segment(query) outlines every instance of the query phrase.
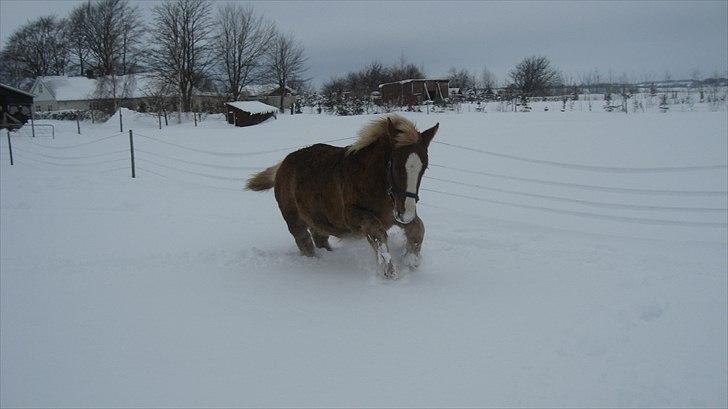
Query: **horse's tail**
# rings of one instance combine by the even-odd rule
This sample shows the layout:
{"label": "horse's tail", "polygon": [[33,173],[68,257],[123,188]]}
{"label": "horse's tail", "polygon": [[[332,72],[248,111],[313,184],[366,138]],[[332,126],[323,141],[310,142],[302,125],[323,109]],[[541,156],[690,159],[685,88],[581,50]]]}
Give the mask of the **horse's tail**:
{"label": "horse's tail", "polygon": [[247,190],[258,191],[262,191],[267,190],[274,187],[275,183],[276,175],[281,163],[279,163],[260,172],[256,173],[247,181],[246,188]]}

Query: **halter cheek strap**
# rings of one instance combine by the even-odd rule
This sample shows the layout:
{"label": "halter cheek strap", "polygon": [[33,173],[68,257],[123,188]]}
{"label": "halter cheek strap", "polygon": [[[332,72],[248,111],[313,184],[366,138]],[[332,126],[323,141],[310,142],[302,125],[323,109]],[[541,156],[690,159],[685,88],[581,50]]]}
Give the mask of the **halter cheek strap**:
{"label": "halter cheek strap", "polygon": [[417,202],[419,201],[419,197],[417,193],[413,193],[399,187],[395,182],[393,176],[393,167],[391,159],[388,159],[386,173],[387,171],[387,176],[388,188],[387,192],[394,200],[394,194],[397,194],[412,198]]}

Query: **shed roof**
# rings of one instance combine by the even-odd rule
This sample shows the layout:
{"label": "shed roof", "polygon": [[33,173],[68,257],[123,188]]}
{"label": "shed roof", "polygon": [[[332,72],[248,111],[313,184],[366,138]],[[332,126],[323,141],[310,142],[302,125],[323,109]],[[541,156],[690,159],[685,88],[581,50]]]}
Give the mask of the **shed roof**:
{"label": "shed roof", "polygon": [[380,84],[378,87],[381,88],[386,85],[400,84],[404,84],[412,82],[449,82],[449,79],[445,78],[423,78],[421,79],[408,79],[392,82]]}
{"label": "shed roof", "polygon": [[7,89],[13,92],[19,93],[25,95],[25,96],[34,97],[34,95],[25,91],[19,89],[5,84],[0,83],[0,87]]}
{"label": "shed roof", "polygon": [[279,108],[257,101],[236,101],[232,102],[228,102],[225,104],[233,107],[252,114],[261,114],[266,113],[277,112]]}

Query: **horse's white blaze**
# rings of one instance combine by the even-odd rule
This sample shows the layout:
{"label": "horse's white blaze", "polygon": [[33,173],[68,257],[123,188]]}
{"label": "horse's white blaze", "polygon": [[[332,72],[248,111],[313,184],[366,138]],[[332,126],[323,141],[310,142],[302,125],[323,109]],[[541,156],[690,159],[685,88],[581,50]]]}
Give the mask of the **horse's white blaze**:
{"label": "horse's white blaze", "polygon": [[[407,173],[407,183],[406,188],[407,192],[417,193],[417,184],[420,173],[422,169],[422,162],[419,156],[415,153],[412,152],[405,163],[405,169]],[[401,222],[408,223],[412,221],[416,216],[416,202],[414,198],[406,197],[404,204],[405,208],[405,212],[401,216]]]}

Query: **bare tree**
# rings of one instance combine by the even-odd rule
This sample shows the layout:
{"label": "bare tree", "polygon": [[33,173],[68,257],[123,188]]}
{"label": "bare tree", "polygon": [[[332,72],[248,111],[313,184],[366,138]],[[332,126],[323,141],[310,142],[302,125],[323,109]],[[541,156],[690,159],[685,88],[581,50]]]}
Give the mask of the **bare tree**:
{"label": "bare tree", "polygon": [[579,81],[581,85],[588,87],[592,87],[600,84],[602,80],[601,75],[598,68],[594,68],[593,70],[585,72],[581,72],[579,75]]}
{"label": "bare tree", "polygon": [[476,79],[474,75],[470,73],[467,69],[459,69],[455,67],[451,67],[448,72],[448,77],[450,81],[450,87],[459,88],[463,91],[470,89],[475,88],[476,84]]}
{"label": "bare tree", "polygon": [[88,2],[85,7],[84,37],[92,58],[92,63],[94,67],[94,75],[112,75],[116,73],[122,48],[121,42],[122,30],[121,20],[128,0],[101,0],[94,3]]}
{"label": "bare tree", "polygon": [[497,87],[497,78],[494,73],[491,72],[487,67],[483,67],[479,81],[480,81],[480,86],[485,89],[493,89]]}
{"label": "bare tree", "polygon": [[25,67],[23,63],[19,61],[12,51],[6,47],[2,50],[0,50],[0,61],[3,61],[0,65],[0,82],[12,86],[23,89],[27,88],[25,81]]}
{"label": "bare tree", "polygon": [[176,0],[166,2],[156,6],[152,10],[154,18],[154,24],[152,28],[152,41],[155,47],[150,51],[148,63],[164,83],[173,85],[180,97],[179,109],[187,112],[191,111],[193,90],[203,82],[211,67],[213,59],[210,42],[213,28],[210,16],[210,3],[205,0]]}
{"label": "bare tree", "polygon": [[393,66],[389,69],[390,81],[398,81],[408,79],[418,79],[425,78],[424,70],[413,63],[407,62],[407,61],[403,53],[399,59],[399,63]]}
{"label": "bare tree", "polygon": [[78,68],[80,75],[84,76],[89,63],[89,55],[90,51],[88,45],[85,26],[87,17],[87,6],[83,4],[72,10],[68,18],[68,27],[67,34],[69,49],[73,66]]}
{"label": "bare tree", "polygon": [[121,22],[121,36],[120,40],[121,42],[119,64],[119,71],[121,75],[124,75],[137,72],[139,67],[140,57],[142,51],[140,47],[146,28],[142,21],[138,7],[127,6],[122,9]]}
{"label": "bare tree", "polygon": [[2,65],[11,67],[4,69],[18,77],[16,81],[24,77],[34,77],[48,75],[64,75],[69,63],[69,52],[66,40],[66,21],[58,19],[53,16],[45,16],[30,22],[11,34],[7,41],[6,47],[2,50]]}
{"label": "bare tree", "polygon": [[552,67],[549,59],[544,56],[533,56],[523,59],[509,74],[514,86],[525,96],[539,96],[546,95],[549,89],[552,88],[560,83],[560,75],[558,71]]}
{"label": "bare tree", "polygon": [[233,100],[239,99],[243,88],[255,79],[268,46],[276,34],[274,25],[262,16],[256,14],[251,6],[244,6],[237,3],[222,5],[218,10],[218,14],[215,22],[216,30],[214,40],[214,50],[216,60],[221,71],[220,76],[227,92]]}
{"label": "bare tree", "polygon": [[278,87],[280,92],[280,111],[284,112],[284,97],[286,89],[289,83],[296,80],[300,80],[302,75],[307,69],[305,65],[307,59],[304,54],[304,49],[302,45],[290,34],[277,34],[273,40],[267,54],[267,60],[266,67],[269,75],[274,81]]}

